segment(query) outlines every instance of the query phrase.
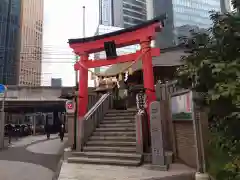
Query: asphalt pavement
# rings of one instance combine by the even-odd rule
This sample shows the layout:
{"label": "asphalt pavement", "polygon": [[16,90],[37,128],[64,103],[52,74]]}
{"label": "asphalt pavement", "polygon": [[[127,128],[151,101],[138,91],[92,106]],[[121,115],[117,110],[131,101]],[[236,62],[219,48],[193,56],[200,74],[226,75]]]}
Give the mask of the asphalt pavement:
{"label": "asphalt pavement", "polygon": [[62,143],[57,135],[52,135],[50,140],[46,140],[46,136],[29,136],[14,142],[8,147],[1,151],[0,152],[0,179],[9,180],[51,180],[57,170],[59,162],[61,158],[66,142],[66,137]]}

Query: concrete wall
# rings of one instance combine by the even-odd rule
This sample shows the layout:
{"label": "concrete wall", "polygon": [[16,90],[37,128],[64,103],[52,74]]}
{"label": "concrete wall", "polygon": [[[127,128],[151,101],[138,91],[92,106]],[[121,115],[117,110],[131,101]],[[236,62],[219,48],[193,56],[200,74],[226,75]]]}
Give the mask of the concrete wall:
{"label": "concrete wall", "polygon": [[196,168],[196,152],[194,134],[193,125],[192,121],[174,121],[174,129],[176,146],[177,154],[177,159],[178,159],[188,165],[188,166]]}

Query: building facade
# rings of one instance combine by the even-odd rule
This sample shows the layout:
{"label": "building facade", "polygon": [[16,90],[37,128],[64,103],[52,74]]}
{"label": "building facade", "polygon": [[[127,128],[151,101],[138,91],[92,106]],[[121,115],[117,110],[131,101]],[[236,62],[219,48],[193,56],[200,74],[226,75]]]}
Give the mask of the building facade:
{"label": "building facade", "polygon": [[123,27],[128,27],[140,24],[147,20],[147,19],[146,0],[124,0],[122,1],[123,5]]}
{"label": "building facade", "polygon": [[19,70],[19,77],[18,81],[19,85],[30,86],[41,86],[41,72],[42,52],[43,30],[43,22],[44,0],[24,0],[22,1],[21,24],[21,42]]}
{"label": "building facade", "polygon": [[20,24],[21,4],[21,0],[1,0],[0,3],[0,83],[2,83],[8,85],[16,85],[18,82],[18,72],[19,56],[20,28]]}
{"label": "building facade", "polygon": [[125,28],[140,24],[145,21],[146,21],[147,17],[146,2],[146,0],[100,0],[99,7],[100,16],[99,23],[100,24],[108,26],[112,26]]}
{"label": "building facade", "polygon": [[114,21],[113,20],[114,16],[113,9],[113,0],[99,0],[99,24],[106,25],[106,26],[110,26],[114,25]]}
{"label": "building facade", "polygon": [[148,13],[154,17],[166,13],[168,18],[167,19],[165,25],[162,32],[158,36],[156,42],[156,46],[161,48],[165,48],[177,45],[179,42],[179,36],[184,32],[183,29],[187,29],[186,30],[187,35],[192,26],[194,30],[197,26],[197,28],[202,29],[206,29],[210,27],[212,23],[209,17],[209,11],[215,10],[216,11],[221,11],[221,4],[220,0],[196,0],[192,1],[186,0],[150,0],[146,2],[153,4],[147,6],[149,7],[153,6],[152,13],[150,8],[148,8]]}

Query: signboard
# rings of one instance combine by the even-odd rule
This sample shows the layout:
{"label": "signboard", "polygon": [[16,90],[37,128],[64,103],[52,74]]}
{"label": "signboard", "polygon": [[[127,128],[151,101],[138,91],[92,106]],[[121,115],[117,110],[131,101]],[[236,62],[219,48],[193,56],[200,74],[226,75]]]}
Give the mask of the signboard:
{"label": "signboard", "polygon": [[173,120],[192,120],[193,118],[192,111],[193,113],[193,108],[192,93],[190,90],[189,92],[178,96],[175,96],[171,98],[171,102],[172,116]]}
{"label": "signboard", "polygon": [[68,113],[74,113],[75,111],[75,104],[73,100],[67,100],[65,106],[67,114]]}
{"label": "signboard", "polygon": [[1,84],[0,85],[0,96],[2,99],[1,98],[2,102],[1,105],[0,124],[0,149],[4,148],[4,129],[5,123],[4,125],[5,121],[4,123],[5,115],[4,107],[5,105],[5,99],[6,91],[7,89],[5,85]]}

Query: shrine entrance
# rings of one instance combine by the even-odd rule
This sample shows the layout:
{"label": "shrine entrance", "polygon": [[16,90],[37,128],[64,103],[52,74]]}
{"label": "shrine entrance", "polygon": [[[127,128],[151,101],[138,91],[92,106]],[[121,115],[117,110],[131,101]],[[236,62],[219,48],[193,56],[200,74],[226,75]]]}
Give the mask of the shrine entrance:
{"label": "shrine entrance", "polygon": [[[145,93],[146,93],[147,108],[146,109],[149,115],[149,107],[150,103],[156,100],[155,90],[154,85],[154,79],[152,63],[152,57],[160,55],[160,48],[151,48],[151,42],[154,38],[157,32],[162,30],[163,24],[164,19],[165,21],[165,16],[161,16],[140,25],[106,34],[97,36],[90,37],[79,39],[69,39],[69,46],[73,49],[74,53],[80,56],[80,60],[74,65],[75,71],[79,71],[79,88],[78,101],[81,106],[78,106],[78,118],[81,119],[87,113],[88,97],[88,72],[90,68],[94,68],[102,66],[106,66],[121,63],[131,62],[129,66],[125,67],[115,74],[106,75],[102,74],[94,74],[101,78],[105,78],[116,77],[120,78],[122,73],[128,71],[130,74],[131,70],[131,66],[138,61],[142,60],[143,73]],[[116,48],[126,47],[127,46],[134,45],[139,44],[141,48],[140,50],[133,53],[120,56],[117,55]],[[89,60],[89,54],[95,53],[105,51],[107,59]]]}

